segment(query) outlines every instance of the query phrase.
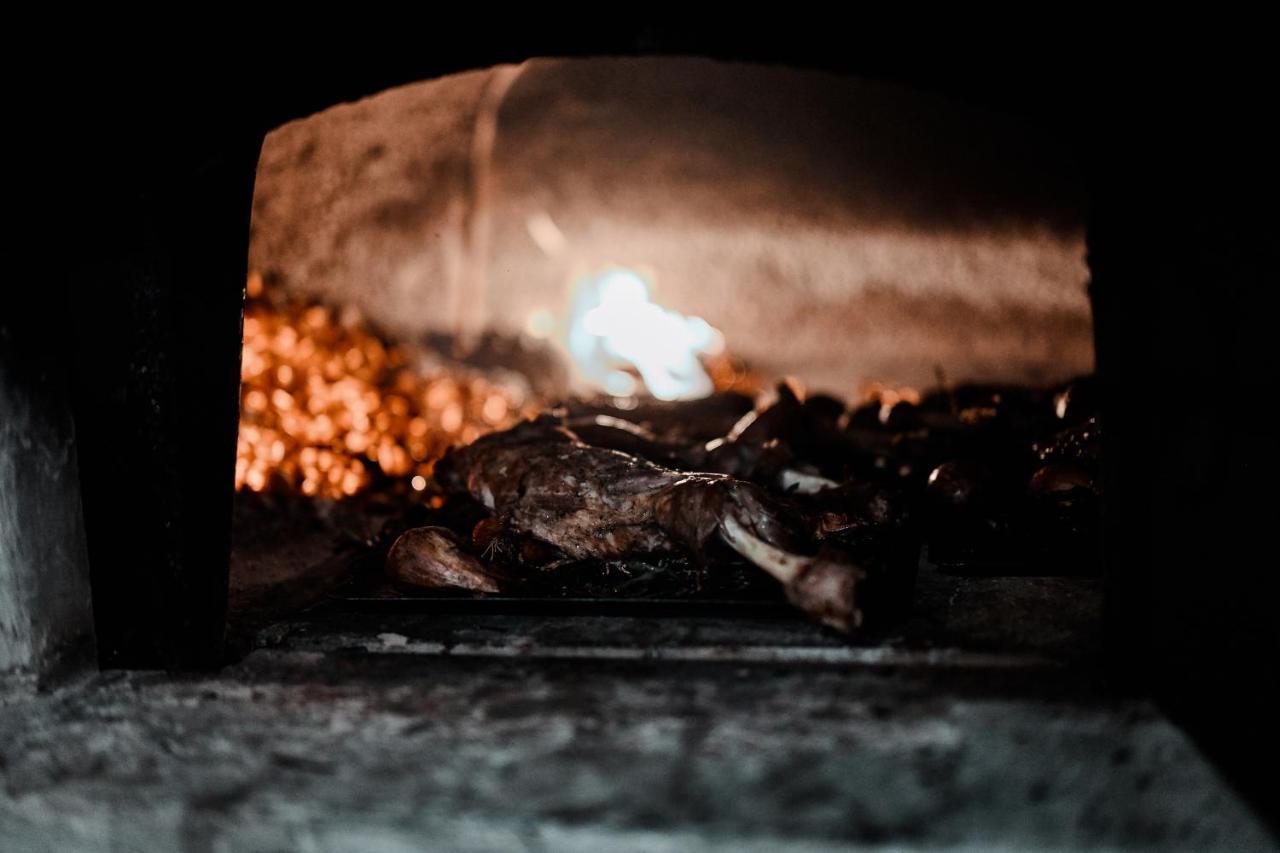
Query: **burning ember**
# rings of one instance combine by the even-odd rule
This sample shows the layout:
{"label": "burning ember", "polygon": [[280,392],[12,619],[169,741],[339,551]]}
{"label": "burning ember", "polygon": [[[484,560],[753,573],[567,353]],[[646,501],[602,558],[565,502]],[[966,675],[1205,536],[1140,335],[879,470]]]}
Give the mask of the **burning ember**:
{"label": "burning ember", "polygon": [[518,389],[503,387],[478,376],[424,367],[413,347],[389,344],[354,320],[341,318],[331,309],[298,301],[265,299],[263,278],[255,272],[248,279],[241,375],[241,410],[235,480],[237,489],[289,492],[334,498],[354,496],[381,478],[407,479],[414,489],[425,490],[434,463],[451,444],[468,443],[488,431],[509,426],[535,410]]}

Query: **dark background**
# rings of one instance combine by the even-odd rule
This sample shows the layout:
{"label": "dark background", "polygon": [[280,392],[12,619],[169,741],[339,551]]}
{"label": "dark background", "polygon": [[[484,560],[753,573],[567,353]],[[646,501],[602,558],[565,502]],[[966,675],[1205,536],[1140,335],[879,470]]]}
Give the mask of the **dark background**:
{"label": "dark background", "polygon": [[35,363],[64,365],[74,403],[100,654],[105,666],[208,667],[220,663],[236,424],[241,300],[254,169],[261,134],[286,120],[399,83],[530,56],[653,53],[692,54],[824,68],[920,87],[1048,126],[1070,144],[1088,181],[1091,284],[1105,424],[1109,658],[1118,688],[1153,692],[1264,810],[1276,804],[1265,776],[1277,754],[1276,582],[1272,547],[1275,431],[1265,410],[1275,383],[1264,263],[1275,255],[1265,215],[1271,203],[1270,49],[1251,20],[1144,21],[1132,26],[1084,11],[1055,10],[1053,20],[881,20],[855,10],[841,20],[810,17],[706,23],[629,19],[612,10],[566,22],[512,20],[495,11],[482,20],[403,20],[388,12],[362,23],[338,22],[328,31],[254,19],[114,20],[70,34],[66,21],[10,33],[29,58],[9,70],[6,93],[17,114],[9,163],[19,221],[18,267],[5,290],[3,353],[12,375],[41,395]]}

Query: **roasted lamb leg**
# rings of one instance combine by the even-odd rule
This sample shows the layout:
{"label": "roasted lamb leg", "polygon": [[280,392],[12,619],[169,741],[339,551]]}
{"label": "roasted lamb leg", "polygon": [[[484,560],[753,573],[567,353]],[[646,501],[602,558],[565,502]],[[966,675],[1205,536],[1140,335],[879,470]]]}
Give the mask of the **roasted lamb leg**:
{"label": "roasted lamb leg", "polygon": [[488,507],[505,527],[552,545],[571,558],[607,558],[685,548],[700,552],[714,536],[778,580],[793,603],[814,618],[839,630],[850,631],[861,623],[854,590],[863,572],[851,563],[821,551],[815,556],[802,553],[809,540],[802,526],[755,485],[723,475],[678,472],[622,452],[585,444],[553,418],[542,418],[482,438],[467,446],[450,451],[436,466],[436,478],[447,491],[464,492]]}

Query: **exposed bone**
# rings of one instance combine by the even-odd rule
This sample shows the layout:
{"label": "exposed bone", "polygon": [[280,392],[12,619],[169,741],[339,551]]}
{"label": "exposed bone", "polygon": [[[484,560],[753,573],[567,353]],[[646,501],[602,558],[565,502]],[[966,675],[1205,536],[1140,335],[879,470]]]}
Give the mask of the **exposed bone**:
{"label": "exposed bone", "polygon": [[798,494],[811,495],[825,490],[838,488],[840,484],[828,478],[794,469],[788,468],[782,471],[779,477],[779,484],[784,491],[793,491]]}
{"label": "exposed bone", "polygon": [[861,569],[837,560],[830,560],[820,555],[810,562],[798,578],[784,588],[788,598],[794,605],[821,623],[846,633],[851,632],[860,626],[863,618],[861,610],[856,606],[855,588],[866,575]]}
{"label": "exposed bone", "polygon": [[494,593],[502,591],[504,582],[509,580],[499,570],[487,565],[464,551],[454,532],[442,527],[423,527],[408,530],[396,540],[389,551],[386,564],[387,572],[393,579],[412,586],[430,589],[452,589]]}
{"label": "exposed bone", "polygon": [[720,526],[721,538],[739,554],[777,579],[783,586],[789,600],[796,606],[824,624],[844,632],[850,632],[861,624],[863,615],[856,605],[855,588],[865,573],[857,567],[819,555],[814,557],[794,554],[769,544],[751,533],[730,514],[722,520]]}
{"label": "exposed bone", "polygon": [[730,516],[722,520],[720,528],[722,539],[743,557],[766,571],[784,585],[790,584],[796,580],[810,562],[810,558],[790,553],[774,546],[751,534],[734,517]]}

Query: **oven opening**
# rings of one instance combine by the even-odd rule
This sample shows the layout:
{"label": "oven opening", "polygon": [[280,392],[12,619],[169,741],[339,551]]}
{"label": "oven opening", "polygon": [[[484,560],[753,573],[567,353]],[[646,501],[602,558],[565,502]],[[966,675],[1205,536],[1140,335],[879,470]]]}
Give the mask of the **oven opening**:
{"label": "oven opening", "polygon": [[763,616],[803,619],[855,637],[1011,651],[1095,651],[1099,605],[1099,436],[1083,234],[1084,196],[1070,160],[1053,137],[995,114],[923,93],[824,73],[693,58],[533,60],[404,86],[282,126],[267,136],[257,171],[245,313],[231,590],[232,623],[252,627],[294,609]]}

